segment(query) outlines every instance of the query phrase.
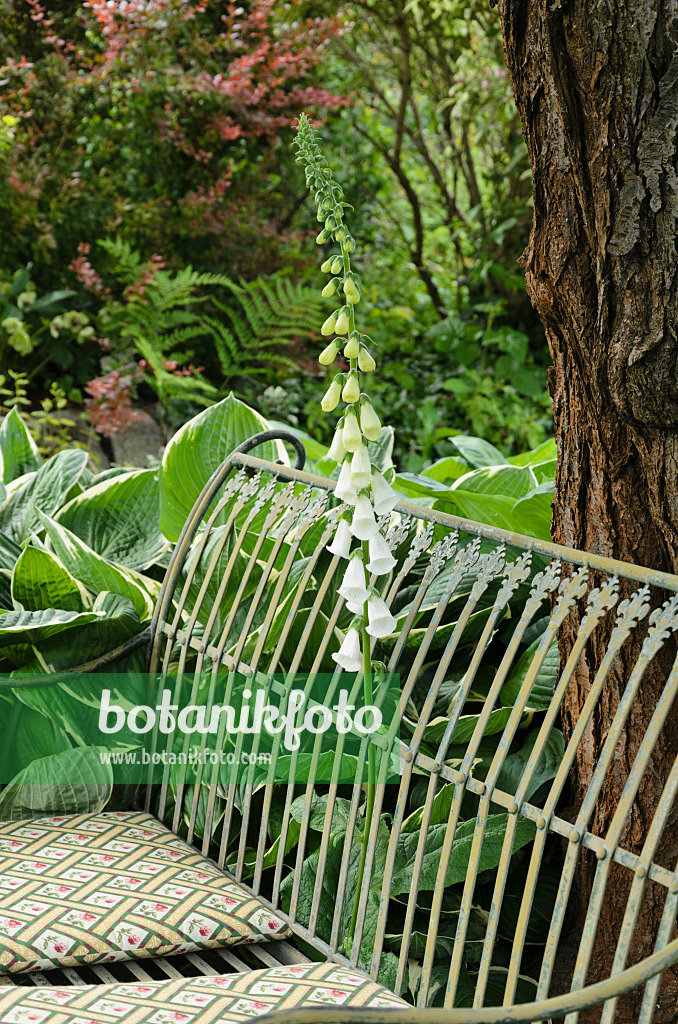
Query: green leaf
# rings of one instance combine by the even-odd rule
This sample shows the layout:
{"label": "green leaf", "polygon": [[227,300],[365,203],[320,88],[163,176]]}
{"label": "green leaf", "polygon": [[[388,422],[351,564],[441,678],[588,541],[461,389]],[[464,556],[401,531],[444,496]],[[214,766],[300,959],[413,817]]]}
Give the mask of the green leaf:
{"label": "green leaf", "polygon": [[159,528],[159,487],[157,470],[141,470],[96,483],[68,503],[55,517],[56,521],[78,537],[100,556],[135,570],[142,571],[155,563],[167,549],[168,545]]}
{"label": "green leaf", "polygon": [[478,468],[489,466],[507,465],[507,460],[497,448],[481,438],[463,435],[456,435],[449,438],[452,444],[469,464]]}
{"label": "green leaf", "polygon": [[[20,670],[22,674],[63,671],[88,662],[110,651],[141,631],[139,617],[132,603],[121,595],[104,592],[96,597],[92,610],[100,615],[96,620],[82,625],[74,632],[56,635],[46,640],[41,640],[34,660]],[[116,665],[116,671],[122,671],[128,665],[119,661]]]}
{"label": "green leaf", "polygon": [[449,496],[451,492],[449,486],[434,479],[429,478],[419,474],[404,472],[396,475],[393,486],[398,491],[404,494],[408,499],[421,497],[430,498],[436,498],[443,494]]}
{"label": "green leaf", "polygon": [[[342,843],[329,846],[322,880],[317,920],[317,933],[324,941],[329,942],[335,910],[342,856]],[[305,927],[309,923],[315,885],[318,871],[319,849],[304,860],[302,866],[296,920]],[[289,912],[295,874],[291,873],[284,878],[280,887],[281,906],[284,912]],[[359,845],[354,841],[354,846],[359,852]]]}
{"label": "green leaf", "polygon": [[17,724],[15,736],[14,752],[20,768],[24,768],[35,760],[71,749],[72,745],[66,733],[54,722],[49,718],[25,706],[21,710]]}
{"label": "green leaf", "polygon": [[88,457],[87,451],[72,449],[58,452],[36,472],[21,478],[8,487],[8,496],[0,511],[0,528],[16,541],[26,540],[40,524],[39,513],[53,514],[60,506],[85,469]]}
{"label": "green leaf", "polygon": [[[555,777],[563,759],[565,746],[562,734],[556,729],[552,729],[542,752],[527,789],[524,799],[529,801],[532,795],[538,791],[542,785]],[[525,767],[531,755],[540,730],[535,728],[526,736],[522,747],[507,756],[502,766],[496,785],[499,790],[514,795],[523,776]]]}
{"label": "green leaf", "polygon": [[12,596],[14,601],[29,610],[58,609],[79,612],[85,610],[86,593],[81,585],[60,563],[51,553],[28,545],[23,551],[17,561],[12,578]]}
{"label": "green leaf", "polygon": [[[317,461],[327,456],[328,448],[304,431],[299,428],[277,420],[268,420],[269,427],[273,429],[284,430],[289,432],[301,440],[305,449],[307,459]],[[253,453],[257,455],[257,450]]]}
{"label": "green leaf", "polygon": [[0,819],[5,821],[28,819],[48,815],[97,813],[105,807],[112,793],[113,776],[111,766],[102,764],[100,756],[103,747],[88,747],[83,749],[73,749],[35,760],[12,780],[0,796]]}
{"label": "green leaf", "polygon": [[[21,676],[14,675],[18,685],[12,691],[21,703],[55,722],[80,748],[101,742],[102,734],[99,725],[99,712],[102,689],[111,690],[110,702],[123,708],[126,713],[134,707],[148,703],[146,685],[143,673],[124,673],[118,672],[56,677],[52,684],[38,687],[20,687]],[[121,730],[107,736],[107,744],[110,749],[131,748],[138,746],[139,737],[128,730],[125,724]]]}
{"label": "green leaf", "polygon": [[25,474],[30,473],[39,469],[43,461],[36,444],[16,408],[13,408],[0,424],[0,480],[6,484]]}
{"label": "green leaf", "polygon": [[55,634],[96,620],[103,613],[64,611],[51,608],[46,610],[30,611],[11,611],[0,614],[0,647],[16,644],[39,644]]}
{"label": "green leaf", "polygon": [[16,562],[20,555],[22,550],[21,546],[11,539],[7,534],[0,532],[0,569],[4,569],[12,572]]}
{"label": "green leaf", "polygon": [[557,457],[557,451],[555,439],[550,438],[534,449],[508,459],[509,463],[516,466],[533,466],[548,461],[554,461]]}
{"label": "green leaf", "polygon": [[551,537],[552,503],[554,495],[554,484],[550,481],[544,481],[513,506],[512,515],[517,532],[549,541]]}
{"label": "green leaf", "polygon": [[[396,852],[396,865],[391,892],[392,896],[410,892],[412,882],[416,850],[419,838],[419,832],[401,833]],[[456,831],[446,875],[446,886],[452,885],[465,879],[468,867],[475,825],[474,819],[459,824]],[[509,818],[508,814],[489,815],[477,866],[478,872],[498,867]],[[440,857],[447,830],[447,822],[429,827],[421,874],[420,890],[433,890],[440,862]],[[512,847],[513,852],[532,841],[537,831],[534,823],[524,818],[519,818]]]}
{"label": "green leaf", "polygon": [[42,513],[38,513],[40,520],[46,531],[51,545],[61,562],[70,573],[95,593],[108,592],[119,594],[131,601],[142,622],[150,618],[153,610],[153,600],[149,591],[144,589],[133,577],[122,568],[109,563],[63,526]]}
{"label": "green leaf", "polygon": [[530,467],[513,467],[506,465],[502,466],[490,466],[472,471],[456,480],[452,486],[452,491],[456,495],[461,491],[467,494],[501,495],[512,498],[516,501],[530,493],[534,489],[536,482],[534,475]]}
{"label": "green leaf", "polygon": [[[177,432],[166,447],[162,463],[160,478],[160,529],[170,541],[177,541],[188,515],[205,484],[233,449],[253,435],[270,428],[266,420],[232,395],[196,416]],[[254,454],[258,457],[273,461],[280,458],[286,465],[288,461],[282,442],[269,442],[255,449]]]}
{"label": "green leaf", "polygon": [[382,427],[379,438],[375,441],[369,441],[367,445],[371,463],[381,472],[384,473],[393,466],[392,455],[394,443],[394,431],[391,426]]}
{"label": "green leaf", "polygon": [[422,475],[441,482],[453,481],[464,475],[468,472],[468,465],[452,457],[447,457],[436,461],[430,466],[422,470]]}
{"label": "green leaf", "polygon": [[[545,710],[549,707],[560,670],[560,662],[557,644],[554,640],[545,656],[536,678],[529,697],[528,706],[536,710]],[[521,687],[540,644],[542,640],[538,637],[521,656],[511,670],[507,679],[500,693],[500,701],[506,708],[514,705]]]}
{"label": "green leaf", "polygon": [[[431,810],[430,825],[436,825],[447,821],[452,803],[455,788],[454,784],[446,784],[435,794]],[[424,810],[423,806],[418,808],[403,821],[402,832],[410,832],[419,831],[422,823]]]}

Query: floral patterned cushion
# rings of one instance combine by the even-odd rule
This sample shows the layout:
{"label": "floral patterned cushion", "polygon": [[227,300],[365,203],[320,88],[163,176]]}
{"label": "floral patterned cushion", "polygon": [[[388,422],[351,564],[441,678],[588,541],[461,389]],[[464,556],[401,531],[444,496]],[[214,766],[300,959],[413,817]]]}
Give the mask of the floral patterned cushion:
{"label": "floral patterned cushion", "polygon": [[282,937],[290,933],[283,921],[147,813],[123,812],[81,816],[54,817],[0,824],[0,974],[170,954]]}
{"label": "floral patterned cushion", "polygon": [[97,985],[61,989],[53,988],[0,987],[0,1020],[5,1024],[39,1024],[55,1021],[61,1024],[109,1024],[122,1020],[140,1024],[230,1024],[247,1020],[276,1010],[323,1005],[359,1007],[403,1008],[407,1004],[380,985],[354,972],[330,963],[268,969],[221,977],[201,977],[143,984]]}

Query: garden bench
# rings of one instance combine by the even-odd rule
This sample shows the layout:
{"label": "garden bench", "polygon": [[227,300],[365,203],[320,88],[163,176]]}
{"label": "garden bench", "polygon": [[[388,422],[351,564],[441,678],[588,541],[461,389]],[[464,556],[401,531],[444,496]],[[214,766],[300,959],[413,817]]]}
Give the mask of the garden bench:
{"label": "garden bench", "polygon": [[[11,976],[19,985],[114,984],[245,971],[326,961],[385,983],[395,994],[409,993],[413,1006],[284,1006],[270,1017],[281,1024],[328,1021],[463,1024],[579,1019],[579,1010],[599,1005],[603,1024],[612,1024],[621,994],[645,985],[638,1021],[652,1022],[662,973],[678,961],[678,939],[673,938],[678,899],[677,868],[655,860],[678,793],[678,761],[673,765],[640,853],[624,848],[624,831],[659,733],[678,691],[678,667],[674,666],[645,735],[637,738],[635,760],[607,834],[598,836],[588,828],[647,666],[678,630],[678,577],[507,532],[403,501],[395,509],[387,538],[396,559],[384,596],[399,620],[397,635],[373,644],[388,673],[399,673],[399,733],[387,730],[360,740],[352,776],[318,784],[319,755],[307,760],[302,782],[262,781],[253,766],[244,780],[224,787],[216,765],[165,765],[139,794],[137,806],[159,819],[290,926],[286,939],[156,958]],[[338,559],[326,551],[336,528],[332,481],[304,472],[304,449],[295,437],[267,431],[232,453],[202,490],[172,555],[149,630],[123,651],[145,644],[148,670],[209,709],[219,701],[218,679],[228,687],[259,673],[284,689],[287,679],[309,686],[325,671],[329,690],[339,677],[330,656],[346,612],[335,596]],[[609,674],[624,644],[636,652],[635,668],[627,680],[582,807],[575,813],[563,811],[563,797],[581,743],[604,695]],[[591,685],[572,738],[564,747],[553,730],[585,644],[595,635],[606,638],[608,654]],[[571,927],[570,898],[583,857],[596,858],[593,889],[568,989],[553,996],[560,945]],[[601,908],[627,878],[628,899],[610,979],[586,986]],[[398,781],[373,784],[371,823],[357,902],[352,900],[369,772],[371,745],[389,765],[389,743],[395,753]],[[636,922],[649,891],[665,905],[653,953],[627,967]],[[288,440],[297,450],[297,468],[258,459],[248,452],[271,438]],[[578,637],[563,669],[555,645],[561,626],[573,623]],[[183,741],[209,751],[209,735],[194,734]],[[347,927],[346,905],[354,906],[352,927]],[[97,661],[102,670],[115,664],[111,657]],[[271,818],[279,839],[271,847]],[[156,732],[154,751],[165,742]]]}

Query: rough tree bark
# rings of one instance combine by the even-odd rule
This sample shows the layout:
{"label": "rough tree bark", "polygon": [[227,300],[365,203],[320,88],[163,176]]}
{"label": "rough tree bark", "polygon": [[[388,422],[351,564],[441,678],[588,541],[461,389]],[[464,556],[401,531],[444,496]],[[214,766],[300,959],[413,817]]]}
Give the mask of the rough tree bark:
{"label": "rough tree bark", "polygon": [[[678,573],[678,263],[675,256],[678,233],[678,0],[499,0],[506,54],[534,177],[534,219],[530,242],[523,256],[528,292],[545,325],[554,365],[550,381],[559,455],[552,536],[559,543]],[[615,761],[614,772],[597,806],[591,830],[603,835],[633,755],[638,733],[643,732],[666,676],[667,658],[648,673]],[[629,669],[622,658],[610,679],[602,708],[579,755],[574,786],[577,803],[587,785]],[[603,976],[609,967],[625,899],[605,908],[589,982]],[[563,710],[564,730],[570,733],[603,650],[594,644],[583,659]],[[622,845],[636,850],[657,799],[656,786],[643,787]],[[657,894],[650,894],[634,942],[634,959],[649,954],[661,904]],[[661,739],[650,773],[663,780],[678,747],[677,714]],[[676,978],[667,974],[656,1022],[676,1020]],[[636,1020],[633,1000],[618,1011],[617,1024]],[[579,881],[585,898],[591,879],[591,866],[584,865]],[[668,842],[661,854],[667,866],[675,866],[676,852]],[[566,653],[573,636],[561,638],[561,653]]]}

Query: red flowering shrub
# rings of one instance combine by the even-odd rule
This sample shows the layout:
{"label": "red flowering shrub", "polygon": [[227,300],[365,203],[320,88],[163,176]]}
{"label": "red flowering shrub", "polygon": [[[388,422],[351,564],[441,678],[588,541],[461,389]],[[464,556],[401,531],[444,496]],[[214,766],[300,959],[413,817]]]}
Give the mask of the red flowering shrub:
{"label": "red flowering shrub", "polygon": [[132,407],[133,387],[142,375],[139,369],[134,363],[125,369],[115,369],[104,375],[94,379],[87,384],[85,389],[89,397],[84,400],[88,415],[97,432],[105,437],[109,437],[131,425],[130,424],[141,417]]}
{"label": "red flowering shrub", "polygon": [[[167,253],[171,264],[223,270],[233,276],[275,270],[287,240],[282,229],[287,212],[304,190],[288,147],[279,144],[301,108],[322,116],[343,101],[317,85],[326,44],[339,29],[339,20],[304,18],[305,0],[252,0],[241,7],[215,0],[92,0],[78,5],[62,0],[16,0],[2,23],[5,41],[0,57],[6,111],[19,119],[9,148],[0,152],[0,226],[12,239],[12,267],[33,259],[41,287],[64,285],[63,271],[70,264],[84,283],[89,273],[85,248],[101,237],[117,235],[132,241],[147,259],[154,252]],[[87,287],[96,293],[95,280],[90,277]]]}

